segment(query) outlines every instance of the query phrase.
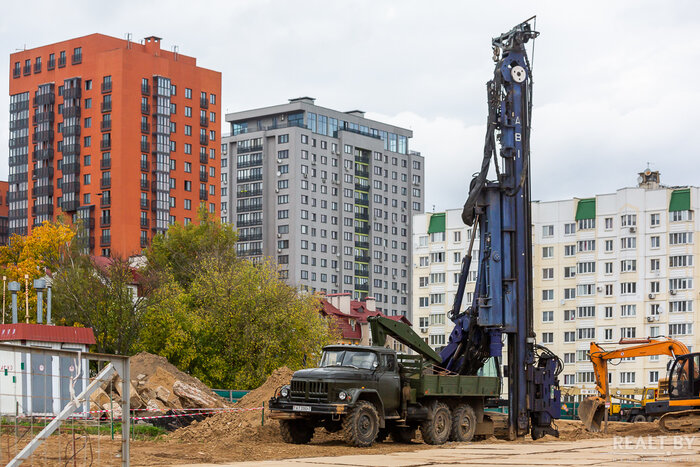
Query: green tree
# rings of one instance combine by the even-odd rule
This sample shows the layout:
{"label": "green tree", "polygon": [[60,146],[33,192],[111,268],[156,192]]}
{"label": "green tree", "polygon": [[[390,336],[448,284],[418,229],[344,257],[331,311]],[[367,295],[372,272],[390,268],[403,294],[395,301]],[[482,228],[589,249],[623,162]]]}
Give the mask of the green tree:
{"label": "green tree", "polygon": [[238,237],[234,228],[229,224],[220,224],[204,207],[200,207],[198,214],[198,223],[191,223],[185,226],[176,223],[170,226],[166,235],[160,234],[154,237],[151,245],[146,252],[148,262],[149,274],[174,279],[180,287],[187,289],[192,280],[198,273],[204,259],[213,260],[223,263],[233,262],[236,258],[235,247]]}
{"label": "green tree", "polygon": [[136,269],[130,266],[128,259],[114,258],[91,257],[84,255],[73,255],[53,275],[53,312],[56,322],[66,325],[92,327],[96,335],[96,351],[126,355],[131,353],[141,335],[143,320],[149,307],[156,306],[160,302],[161,294],[152,287],[152,283]]}
{"label": "green tree", "polygon": [[209,260],[205,262],[202,271],[193,282],[190,298],[194,313],[203,325],[199,331],[199,341],[207,345],[198,356],[194,370],[196,375],[216,386],[248,388],[257,387],[278,367],[285,365],[295,369],[314,362],[320,355],[322,347],[331,341],[332,335],[327,321],[318,312],[320,304],[316,296],[299,292],[279,279],[277,266],[269,261],[257,264],[245,260],[227,264]]}

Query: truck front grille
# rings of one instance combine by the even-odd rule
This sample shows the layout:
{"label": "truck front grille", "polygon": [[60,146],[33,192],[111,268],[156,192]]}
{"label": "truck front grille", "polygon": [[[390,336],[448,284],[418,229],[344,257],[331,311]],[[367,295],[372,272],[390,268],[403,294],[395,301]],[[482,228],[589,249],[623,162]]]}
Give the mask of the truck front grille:
{"label": "truck front grille", "polygon": [[321,402],[328,402],[328,383],[317,381],[308,381],[292,380],[291,385],[291,399],[298,401]]}

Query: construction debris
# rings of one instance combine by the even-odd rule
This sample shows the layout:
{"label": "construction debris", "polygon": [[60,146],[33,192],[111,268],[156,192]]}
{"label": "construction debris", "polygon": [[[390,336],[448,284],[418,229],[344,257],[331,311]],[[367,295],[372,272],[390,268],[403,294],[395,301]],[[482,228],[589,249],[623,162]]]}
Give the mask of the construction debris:
{"label": "construction debris", "polygon": [[[230,406],[228,402],[214,393],[210,388],[196,378],[181,371],[167,361],[164,357],[142,352],[130,359],[130,370],[132,377],[130,388],[130,408],[135,411],[147,411],[154,415],[175,410],[222,408]],[[94,392],[91,397],[91,410],[113,411],[115,417],[120,417],[122,398],[120,392],[122,380],[116,375],[113,380]]]}
{"label": "construction debris", "polygon": [[244,397],[231,407],[239,410],[218,413],[199,422],[195,421],[190,425],[180,429],[171,435],[175,440],[190,441],[200,440],[204,441],[216,438],[221,439],[239,440],[248,438],[252,436],[259,440],[263,438],[277,441],[279,434],[279,424],[276,420],[266,419],[262,427],[262,408],[274,394],[277,389],[291,381],[293,371],[286,367],[281,367],[274,371],[264,384],[244,396]]}

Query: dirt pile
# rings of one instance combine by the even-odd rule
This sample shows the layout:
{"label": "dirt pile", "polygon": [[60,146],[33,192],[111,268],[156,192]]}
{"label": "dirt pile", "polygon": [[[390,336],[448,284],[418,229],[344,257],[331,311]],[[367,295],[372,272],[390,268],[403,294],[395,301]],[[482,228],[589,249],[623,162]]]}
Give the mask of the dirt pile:
{"label": "dirt pile", "polygon": [[248,393],[231,408],[242,410],[218,413],[200,422],[195,421],[190,425],[180,429],[171,435],[173,439],[184,441],[204,441],[215,439],[227,438],[231,440],[248,439],[254,436],[257,441],[270,440],[276,440],[279,435],[279,425],[277,421],[265,417],[265,425],[261,427],[262,417],[262,406],[264,401],[266,406],[278,387],[290,383],[293,371],[286,367],[281,367],[273,372],[263,385]]}
{"label": "dirt pile", "polygon": [[[163,357],[143,352],[130,359],[130,373],[131,377],[130,394],[130,405],[131,409],[162,413],[172,410],[227,407],[231,405],[217,395],[207,386],[198,379],[179,370]],[[111,381],[93,393],[91,397],[92,410],[108,410],[112,407],[116,416],[121,416],[121,379],[116,375]],[[110,393],[114,401],[110,405]]]}
{"label": "dirt pile", "polygon": [[[595,433],[587,430],[581,421],[577,420],[558,420],[556,423],[560,432],[560,439],[573,441],[582,439],[607,438],[617,436],[645,436],[649,435],[654,436],[664,434],[657,422],[638,422],[634,423],[618,422],[609,422],[607,433],[599,432]],[[546,436],[543,440],[549,439]]]}

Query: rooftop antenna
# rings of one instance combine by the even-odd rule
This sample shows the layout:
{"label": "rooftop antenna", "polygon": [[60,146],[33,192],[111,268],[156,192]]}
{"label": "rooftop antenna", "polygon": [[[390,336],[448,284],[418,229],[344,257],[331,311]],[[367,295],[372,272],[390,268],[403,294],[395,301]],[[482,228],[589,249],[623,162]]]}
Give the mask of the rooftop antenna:
{"label": "rooftop antenna", "polygon": [[132,33],[127,32],[126,35],[127,46],[126,47],[127,49],[131,49],[132,37]]}
{"label": "rooftop antenna", "polygon": [[179,50],[179,46],[173,44],[172,49],[174,56],[174,60],[176,60],[177,62]]}

